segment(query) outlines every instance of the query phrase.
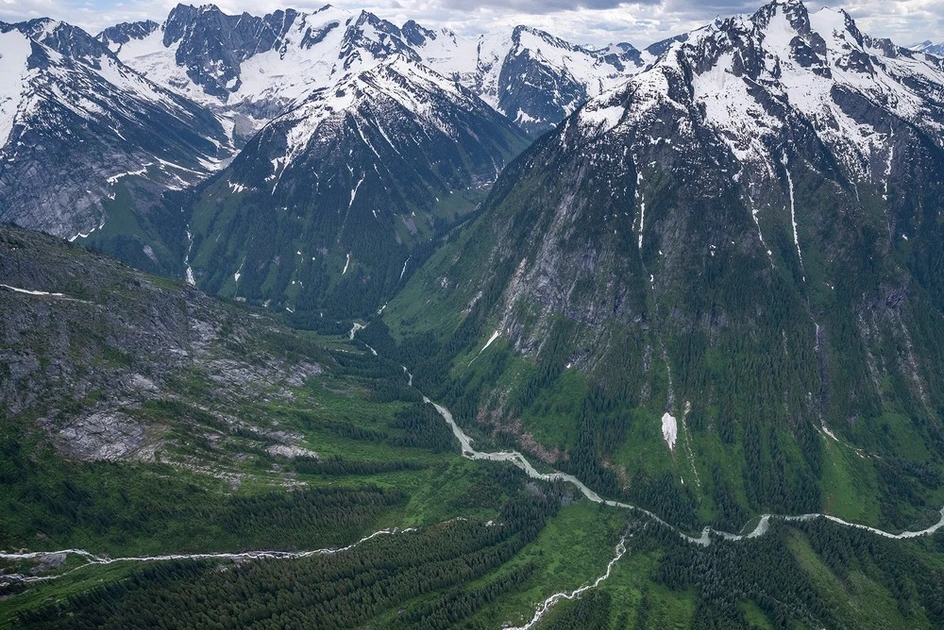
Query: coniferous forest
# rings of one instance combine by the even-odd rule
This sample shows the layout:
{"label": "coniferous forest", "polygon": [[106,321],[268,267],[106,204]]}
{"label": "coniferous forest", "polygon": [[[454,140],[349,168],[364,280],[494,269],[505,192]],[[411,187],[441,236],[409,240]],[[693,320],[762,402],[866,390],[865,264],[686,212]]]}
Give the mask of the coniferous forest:
{"label": "coniferous forest", "polygon": [[[932,35],[927,0],[812,7],[799,0],[769,0],[727,17],[698,2],[460,4],[399,0],[386,16],[332,5],[255,14],[246,1],[175,7],[160,21],[139,19],[149,2],[40,3],[0,1],[0,630],[182,629],[241,630],[938,630],[944,627],[944,102],[944,44],[900,45]],[[39,4],[65,15],[37,17]]]}

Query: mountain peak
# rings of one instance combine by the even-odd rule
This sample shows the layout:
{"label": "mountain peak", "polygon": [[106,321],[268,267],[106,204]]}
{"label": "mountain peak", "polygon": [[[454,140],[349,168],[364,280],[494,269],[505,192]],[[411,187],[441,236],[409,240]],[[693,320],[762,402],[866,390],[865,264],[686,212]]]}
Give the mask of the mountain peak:
{"label": "mountain peak", "polygon": [[160,28],[160,24],[152,20],[134,22],[124,22],[105,29],[98,34],[96,38],[114,51],[120,51],[122,46],[132,40],[142,39],[156,31]]}
{"label": "mountain peak", "polygon": [[939,57],[944,56],[944,42],[935,43],[930,40],[926,40],[918,44],[907,47],[912,51],[934,55]]}
{"label": "mountain peak", "polygon": [[9,29],[15,29],[29,39],[50,49],[64,56],[75,60],[92,67],[99,68],[103,57],[111,57],[112,53],[103,43],[82,29],[69,23],[49,18],[38,18],[28,21],[10,25]]}

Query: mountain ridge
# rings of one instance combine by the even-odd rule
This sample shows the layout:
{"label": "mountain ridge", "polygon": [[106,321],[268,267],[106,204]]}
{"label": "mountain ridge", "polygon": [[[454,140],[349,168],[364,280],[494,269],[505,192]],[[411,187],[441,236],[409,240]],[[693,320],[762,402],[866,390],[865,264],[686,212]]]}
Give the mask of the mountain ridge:
{"label": "mountain ridge", "polygon": [[[466,89],[402,56],[344,76],[334,87],[314,92],[305,102],[272,121],[245,148],[237,159],[214,179],[195,202],[190,228],[194,236],[192,261],[197,282],[213,292],[271,304],[316,321],[329,314],[349,317],[374,312],[424,256],[431,240],[475,209],[477,200],[505,164],[528,143],[519,130]],[[270,237],[251,246],[263,223]],[[248,222],[256,228],[237,230],[236,226]],[[221,233],[227,236],[222,241],[212,235]]]}
{"label": "mountain ridge", "polygon": [[[454,77],[532,135],[546,131],[588,97],[645,65],[643,54],[626,44],[595,50],[571,44],[538,29],[522,25],[481,36],[476,40],[463,38],[448,29],[430,30],[410,19],[400,27],[369,12],[348,11],[327,5],[313,12],[278,11],[262,17],[226,15],[214,5],[198,7],[181,4],[174,8],[163,25],[153,29],[143,22],[124,27],[121,43],[111,45],[130,66],[172,84],[193,100],[235,110],[264,122],[316,89],[324,88],[337,71],[348,71],[368,54],[375,62],[400,53],[444,75]],[[98,38],[111,41],[105,31]],[[543,42],[544,54],[537,52]]]}
{"label": "mountain ridge", "polygon": [[[121,63],[106,47],[79,28],[47,18],[18,24],[0,24],[5,68],[2,90],[5,97],[0,109],[0,130],[4,139],[0,149],[0,193],[6,201],[0,217],[69,238],[99,228],[104,218],[102,204],[115,195],[114,183],[130,172],[139,172],[151,186],[180,188],[213,171],[231,150],[222,127],[211,112],[151,82]],[[52,165],[62,167],[53,173]]]}

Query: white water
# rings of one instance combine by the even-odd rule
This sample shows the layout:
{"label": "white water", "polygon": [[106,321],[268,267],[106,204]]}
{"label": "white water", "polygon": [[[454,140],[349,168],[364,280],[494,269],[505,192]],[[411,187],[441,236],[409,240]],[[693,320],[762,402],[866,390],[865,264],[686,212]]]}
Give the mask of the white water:
{"label": "white water", "polygon": [[893,539],[909,539],[932,534],[944,526],[944,508],[941,509],[938,522],[924,530],[895,534],[867,526],[848,522],[831,515],[815,513],[799,515],[781,515],[767,514],[761,515],[758,523],[752,531],[746,534],[734,534],[709,527],[704,528],[699,537],[694,537],[666,522],[653,513],[640,507],[612,500],[604,499],[572,475],[563,472],[539,473],[522,454],[516,451],[507,451],[488,453],[476,451],[471,445],[473,440],[458,427],[450,411],[424,396],[423,401],[433,405],[450,427],[461,447],[463,456],[469,459],[510,462],[524,471],[531,478],[546,481],[562,481],[572,484],[590,501],[613,507],[631,510],[642,514],[672,529],[688,541],[705,546],[711,544],[711,533],[728,540],[737,541],[762,536],[768,531],[770,519],[778,519],[786,521],[806,521],[822,517],[841,525],[865,530],[877,535]]}
{"label": "white water", "polygon": [[[424,396],[424,402],[432,405],[448,424],[461,447],[462,455],[468,459],[509,462],[526,472],[530,478],[549,482],[562,481],[571,484],[590,501],[616,508],[635,511],[675,531],[687,541],[704,546],[712,544],[711,533],[731,542],[756,538],[766,535],[773,518],[789,522],[807,521],[823,518],[843,526],[864,530],[876,535],[891,539],[909,539],[933,534],[944,526],[944,508],[941,509],[938,522],[924,530],[895,534],[872,527],[849,522],[834,516],[816,513],[797,515],[761,515],[755,528],[746,534],[732,534],[706,526],[697,538],[666,522],[653,513],[637,506],[603,498],[574,476],[563,472],[539,473],[522,454],[516,451],[505,451],[490,453],[476,451],[471,445],[473,440],[458,426],[449,410]],[[256,551],[236,553],[176,554],[169,555],[116,558],[99,557],[84,550],[72,549],[52,552],[0,553],[0,559],[16,560],[34,559],[63,553],[77,555],[86,559],[88,563],[72,570],[78,570],[90,564],[110,564],[118,562],[151,562],[192,559],[294,559],[345,552],[376,536],[410,532],[416,528],[401,529],[391,528],[378,531],[347,547],[322,549],[302,552]],[[565,599],[570,600],[599,585],[610,577],[613,567],[626,553],[625,535],[616,546],[615,555],[609,562],[605,573],[593,582],[568,593],[562,592],[553,594],[540,604],[531,620],[526,625],[509,630],[530,630],[556,602]],[[28,582],[56,579],[70,573],[41,577],[16,575],[4,576],[5,578]],[[355,323],[349,335],[351,339],[364,326]],[[404,370],[412,386],[412,376],[404,366]]]}
{"label": "white water", "polygon": [[[355,336],[358,331],[363,329],[366,327],[360,323],[354,322],[352,328],[349,333],[349,340],[353,341]],[[374,348],[369,345],[365,343],[364,344],[374,357],[379,355]]]}
{"label": "white water", "polygon": [[531,620],[523,626],[511,627],[506,630],[528,630],[537,624],[550,607],[561,600],[573,600],[584,592],[598,587],[601,583],[609,578],[616,562],[620,560],[626,552],[626,536],[623,536],[617,544],[615,551],[615,555],[610,561],[607,566],[606,572],[600,576],[593,582],[568,593],[564,592],[556,593],[545,600],[537,609]]}
{"label": "white water", "polygon": [[[70,549],[48,552],[6,553],[0,551],[0,559],[17,561],[42,559],[46,557],[63,554],[79,556],[87,561],[84,565],[77,567],[68,573],[92,565],[106,565],[124,562],[158,562],[178,560],[233,560],[248,559],[252,560],[267,559],[299,559],[319,555],[331,555],[348,551],[378,536],[412,532],[417,528],[387,528],[375,532],[345,547],[325,548],[299,552],[293,552],[262,550],[237,553],[216,553],[172,554],[152,556],[138,556],[113,558],[106,556],[99,556],[82,549]],[[14,574],[1,577],[22,582],[46,581],[62,577],[67,574],[39,577]]]}
{"label": "white water", "polygon": [[357,331],[364,329],[365,326],[360,323],[354,322],[351,330],[349,333],[349,340],[353,341]]}
{"label": "white water", "polygon": [[[833,516],[817,513],[789,516],[765,514],[760,517],[755,528],[746,534],[733,534],[708,527],[703,529],[700,536],[696,538],[669,524],[651,512],[640,507],[612,500],[603,499],[574,476],[561,472],[539,473],[523,455],[516,451],[506,451],[494,453],[477,452],[471,445],[472,439],[459,428],[449,410],[424,396],[424,401],[433,405],[450,427],[461,447],[463,457],[474,460],[508,461],[527,473],[530,478],[546,481],[564,481],[572,484],[590,501],[604,504],[611,507],[631,510],[642,514],[675,531],[683,538],[691,543],[707,546],[712,543],[711,533],[726,540],[737,541],[762,537],[769,529],[771,519],[778,518],[785,521],[809,521],[821,517],[843,526],[857,528],[891,539],[909,539],[932,534],[944,526],[944,507],[940,511],[941,516],[937,523],[921,531],[894,534],[871,527],[848,522]],[[526,624],[508,630],[530,630],[554,604],[563,599],[571,600],[586,591],[596,587],[610,577],[613,566],[626,552],[625,535],[617,545],[615,555],[610,561],[604,574],[591,583],[569,593],[554,593],[538,606],[532,619]]]}
{"label": "white water", "polygon": [[46,296],[60,298],[65,298],[66,296],[61,293],[53,293],[41,291],[29,290],[11,286],[4,284],[0,284],[0,288],[1,287],[11,290],[15,292],[36,296]]}
{"label": "white water", "polygon": [[[801,269],[804,270],[803,258],[798,237],[798,233],[795,210],[794,188],[792,178],[788,166],[788,158],[784,153],[782,160],[788,184],[790,207],[792,228],[793,230],[793,237]],[[803,278],[805,283],[805,271]]]}
{"label": "white water", "polygon": [[188,249],[184,261],[186,272],[186,281],[188,285],[195,286],[195,277],[190,264],[190,259],[193,243],[193,237],[188,225],[188,228],[186,232],[188,241]]}
{"label": "white water", "polygon": [[[637,173],[636,192],[635,197],[640,200],[640,217],[638,239],[638,247],[641,251],[643,245],[644,223],[645,219],[645,210],[646,206],[644,194],[640,193],[643,181],[643,177],[640,169]],[[635,154],[633,158],[634,163],[638,164]]]}

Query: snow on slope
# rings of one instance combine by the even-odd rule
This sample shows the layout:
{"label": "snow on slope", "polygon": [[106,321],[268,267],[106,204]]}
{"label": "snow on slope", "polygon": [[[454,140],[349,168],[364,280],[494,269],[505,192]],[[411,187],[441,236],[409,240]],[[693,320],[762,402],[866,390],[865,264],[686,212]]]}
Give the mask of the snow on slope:
{"label": "snow on slope", "polygon": [[7,142],[13,127],[15,117],[21,104],[21,99],[28,86],[28,58],[31,53],[31,45],[28,39],[16,31],[0,32],[0,147],[4,146]]}
{"label": "snow on slope", "polygon": [[935,43],[929,40],[924,41],[924,42],[910,46],[909,49],[915,52],[921,52],[941,57],[944,56],[944,42],[939,43]]}
{"label": "snow on slope", "polygon": [[[130,33],[130,41],[110,45],[123,61],[158,83],[203,104],[251,116],[256,127],[304,101],[312,93],[337,83],[342,77],[401,54],[461,83],[497,110],[524,125],[542,122],[551,126],[586,100],[617,84],[642,67],[644,54],[628,62],[627,52],[633,47],[623,44],[595,51],[576,46],[535,29],[520,27],[501,29],[470,40],[447,29],[429,30],[411,21],[399,27],[366,12],[354,12],[329,6],[312,13],[286,12],[276,40],[256,41],[256,47],[240,61],[221,92],[208,87],[204,74],[215,80],[229,75],[225,62],[212,59],[212,51],[196,59],[186,56],[204,45],[198,38],[209,37],[198,24],[205,14],[213,14],[213,28],[231,18],[209,5],[197,9],[189,8],[194,24],[180,25],[182,10],[175,9],[163,26],[140,39],[147,29],[139,28]],[[545,91],[543,98],[558,105],[552,120],[534,104],[501,101],[506,94],[522,88]],[[554,79],[551,86],[527,85],[531,79],[521,66],[522,59]],[[272,21],[272,15],[251,20]]]}
{"label": "snow on slope", "polygon": [[[31,105],[45,98],[57,98],[63,106],[86,120],[103,117],[113,120],[117,134],[120,126],[116,118],[123,114],[123,109],[133,109],[144,103],[159,107],[182,120],[194,120],[194,109],[169,90],[139,74],[102,49],[88,48],[96,44],[92,38],[75,27],[55,20],[43,19],[28,23],[4,26],[5,32],[0,33],[0,54],[3,60],[0,70],[0,145],[5,145],[16,122],[28,125]],[[30,69],[30,57],[35,53],[34,68]],[[79,40],[75,46],[62,40]]]}
{"label": "snow on slope", "polygon": [[77,27],[53,20],[41,19],[17,24],[0,24],[0,196],[5,202],[0,209],[0,219],[67,237],[89,233],[104,222],[102,200],[114,197],[114,185],[121,176],[135,174],[165,188],[177,188],[194,183],[222,165],[220,161],[230,150],[220,124],[211,112],[150,81],[120,62],[103,44]]}
{"label": "snow on slope", "polygon": [[[186,67],[178,64],[177,58],[182,39],[165,45],[164,27],[160,28],[143,39],[132,40],[120,47],[119,56],[124,62],[157,83],[167,86],[195,101],[208,105],[226,104],[233,110],[244,104],[251,112],[253,105],[263,104],[268,109],[273,102],[283,108],[308,94],[313,90],[326,85],[339,66],[339,54],[346,26],[355,19],[356,13],[330,7],[325,8],[313,14],[302,14],[287,31],[281,48],[264,51],[249,58],[242,63],[238,85],[231,85],[230,95],[222,98],[206,93],[203,87],[188,76]],[[323,38],[316,44],[308,44],[312,33],[320,34]]]}
{"label": "snow on slope", "polygon": [[[430,94],[445,95],[453,106],[467,110],[469,94],[462,91],[453,82],[423,66],[399,57],[391,61],[380,63],[361,71],[347,74],[335,85],[316,92],[301,106],[281,117],[279,121],[293,125],[286,139],[286,158],[279,166],[286,166],[306,150],[311,139],[327,119],[336,120],[337,115],[356,109],[357,104],[366,101],[378,108],[383,108],[385,103],[397,104],[407,111],[416,114],[419,119],[449,136],[455,135],[448,122],[450,115],[448,111],[437,111]],[[396,151],[398,144],[383,127],[383,116],[372,121]],[[364,142],[377,153],[365,137]]]}
{"label": "snow on slope", "polygon": [[[810,122],[820,139],[835,151],[851,174],[863,178],[885,178],[892,134],[887,122],[868,119],[860,114],[859,99],[940,137],[942,130],[944,68],[937,58],[896,47],[886,40],[877,40],[861,34],[845,12],[826,8],[809,14],[799,0],[777,0],[753,15],[730,18],[692,32],[687,39],[675,42],[651,68],[630,79],[629,87],[619,89],[591,102],[581,111],[580,124],[599,133],[621,125],[633,125],[665,103],[685,111],[687,104],[673,102],[669,84],[690,75],[693,105],[702,111],[705,123],[716,130],[738,161],[764,163],[772,175],[782,155],[772,148],[792,115]],[[630,92],[633,96],[632,108],[623,115],[619,98]]]}

